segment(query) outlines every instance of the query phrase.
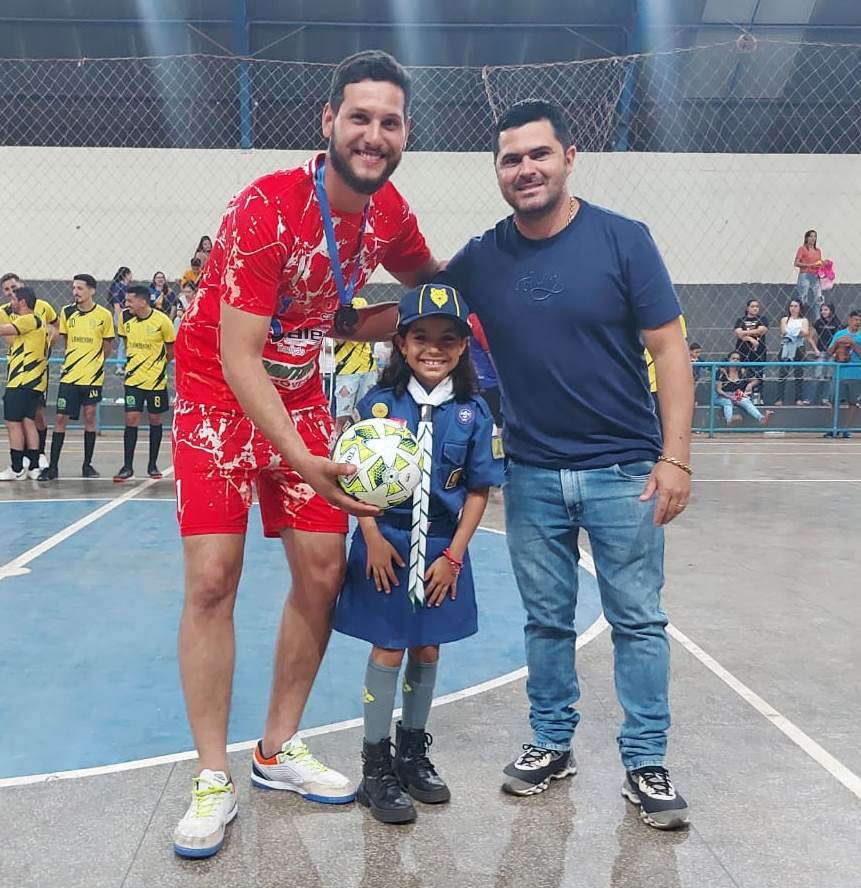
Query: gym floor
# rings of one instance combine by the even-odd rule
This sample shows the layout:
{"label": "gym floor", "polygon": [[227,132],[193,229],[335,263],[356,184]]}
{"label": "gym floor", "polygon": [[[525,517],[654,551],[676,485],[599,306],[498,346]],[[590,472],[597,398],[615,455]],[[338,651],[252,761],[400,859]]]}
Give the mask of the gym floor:
{"label": "gym floor", "polygon": [[[115,486],[109,479],[122,460],[119,432],[100,437],[94,459],[104,478],[80,480],[80,433],[70,433],[58,483],[8,482],[0,492],[0,888],[159,886],[337,886],[596,888],[745,886],[749,888],[857,888],[861,869],[861,665],[858,563],[861,552],[861,442],[764,435],[694,439],[695,494],[687,513],[668,529],[666,607],[671,620],[673,722],[668,765],[692,809],[691,828],[672,834],[648,829],[619,794],[622,775],[614,742],[620,716],[613,689],[612,650],[588,556],[583,557],[578,615],[582,719],[574,745],[580,773],[537,797],[516,799],[500,793],[500,770],[529,738],[522,651],[522,613],[506,555],[501,505],[492,503],[472,547],[482,620],[479,635],[442,651],[438,702],[431,715],[434,760],[454,792],[449,806],[421,807],[414,825],[383,827],[357,806],[332,808],[249,787],[249,753],[266,711],[275,623],[289,580],[279,544],[263,540],[253,512],[237,616],[238,660],[231,731],[233,772],[240,790],[240,810],[220,854],[208,861],[183,861],[172,854],[171,832],[187,806],[193,763],[176,670],[175,633],[181,602],[181,549],[175,529],[171,478]],[[318,756],[356,779],[359,774],[361,676],[366,646],[335,635],[304,719],[304,732]]]}

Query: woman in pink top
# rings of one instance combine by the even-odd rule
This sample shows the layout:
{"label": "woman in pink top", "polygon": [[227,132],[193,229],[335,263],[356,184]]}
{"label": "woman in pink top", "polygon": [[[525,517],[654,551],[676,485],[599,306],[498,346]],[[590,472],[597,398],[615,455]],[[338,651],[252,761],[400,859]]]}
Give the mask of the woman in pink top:
{"label": "woman in pink top", "polygon": [[[823,300],[818,270],[822,263],[822,253],[816,246],[817,238],[816,230],[808,230],[804,236],[804,244],[797,249],[794,264],[799,271],[796,288],[796,292],[805,314],[808,304],[820,304]],[[808,291],[811,295],[811,300],[807,298]]]}

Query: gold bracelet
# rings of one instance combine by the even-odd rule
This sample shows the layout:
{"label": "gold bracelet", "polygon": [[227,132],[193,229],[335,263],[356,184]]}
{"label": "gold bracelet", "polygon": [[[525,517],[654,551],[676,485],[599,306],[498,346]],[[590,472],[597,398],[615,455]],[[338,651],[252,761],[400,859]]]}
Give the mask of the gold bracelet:
{"label": "gold bracelet", "polygon": [[658,457],[658,461],[666,462],[677,467],[685,472],[690,476],[694,475],[691,466],[673,457],[667,456],[662,454]]}

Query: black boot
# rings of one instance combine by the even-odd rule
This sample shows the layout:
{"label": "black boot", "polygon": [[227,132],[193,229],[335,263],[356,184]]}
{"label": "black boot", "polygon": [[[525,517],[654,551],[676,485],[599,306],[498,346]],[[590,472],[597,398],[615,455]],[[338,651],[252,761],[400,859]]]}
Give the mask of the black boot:
{"label": "black boot", "polygon": [[427,754],[434,739],[422,729],[406,729],[398,722],[396,728],[396,756],[394,766],[397,776],[402,786],[414,799],[431,804],[446,802],[450,799],[450,791],[445,782],[438,774]]}
{"label": "black boot", "polygon": [[357,790],[357,801],[362,805],[369,808],[376,819],[384,823],[406,823],[415,820],[416,813],[410,798],[404,793],[393,770],[391,741],[388,737],[374,744],[363,741],[363,778]]}

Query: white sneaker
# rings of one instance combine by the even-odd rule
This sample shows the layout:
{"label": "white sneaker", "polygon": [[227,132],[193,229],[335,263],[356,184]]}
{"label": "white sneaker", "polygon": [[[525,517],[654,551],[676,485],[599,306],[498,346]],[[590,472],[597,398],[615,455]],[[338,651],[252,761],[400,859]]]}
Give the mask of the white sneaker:
{"label": "white sneaker", "polygon": [[293,738],[284,743],[281,751],[271,758],[264,758],[262,750],[262,741],[258,742],[253,755],[251,780],[253,785],[268,789],[293,791],[310,800],[328,804],[344,804],[354,801],[356,794],[355,786],[343,775],[329,768],[314,757],[297,733]]}
{"label": "white sneaker", "polygon": [[223,845],[226,825],[236,817],[238,810],[235,787],[224,772],[204,769],[199,776],[193,778],[192,803],[174,832],[174,849],[179,856],[190,858],[205,858],[216,854]]}
{"label": "white sneaker", "polygon": [[48,468],[50,463],[47,457],[44,453],[40,453],[38,460],[38,468],[43,469]]}
{"label": "white sneaker", "polygon": [[26,475],[29,479],[33,480],[37,480],[42,470],[38,465],[34,468],[26,470]]}
{"label": "white sneaker", "polygon": [[22,480],[26,478],[27,470],[23,468],[20,472],[16,472],[11,466],[0,472],[0,481],[7,481]]}

